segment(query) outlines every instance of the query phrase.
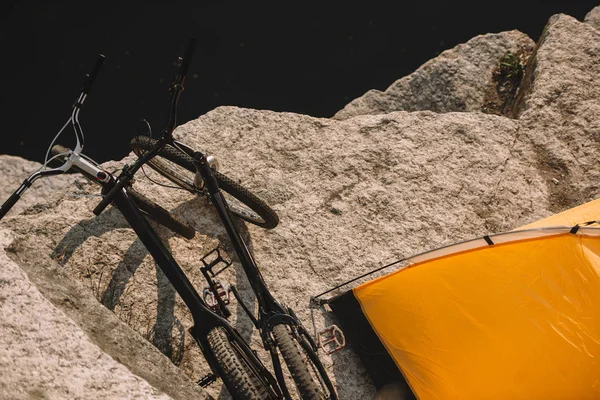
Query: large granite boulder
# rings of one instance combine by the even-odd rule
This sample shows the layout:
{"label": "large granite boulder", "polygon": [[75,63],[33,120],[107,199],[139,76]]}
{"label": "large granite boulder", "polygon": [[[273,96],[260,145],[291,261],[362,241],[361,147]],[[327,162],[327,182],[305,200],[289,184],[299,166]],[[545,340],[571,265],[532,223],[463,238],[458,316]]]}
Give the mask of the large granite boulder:
{"label": "large granite boulder", "polygon": [[593,26],[597,29],[600,29],[600,6],[593,8],[585,17],[583,21]]}
{"label": "large granite boulder", "polygon": [[556,183],[550,186],[552,210],[557,211],[582,203],[597,195],[600,182],[600,172],[597,153],[600,142],[600,78],[600,31],[567,15],[556,15],[550,19],[542,34],[526,71],[520,98],[515,108],[520,128],[520,135],[524,135],[536,151],[535,157],[546,171],[545,175]]}
{"label": "large granite boulder", "polygon": [[[477,236],[509,230],[598,197],[600,190],[598,183],[600,83],[600,31],[567,16],[559,15],[551,18],[531,57],[512,118],[465,110],[405,111],[359,115],[341,120],[315,118],[299,114],[221,107],[176,129],[176,136],[190,146],[217,156],[223,172],[240,182],[272,205],[282,218],[279,227],[267,231],[246,223],[240,226],[275,297],[294,308],[308,329],[320,330],[333,319],[325,310],[309,308],[309,297],[348,279],[398,258]],[[0,228],[10,231],[11,241],[3,243],[13,260],[26,272],[39,291],[87,332],[106,331],[105,325],[87,317],[93,308],[76,308],[54,293],[60,290],[39,277],[54,276],[67,284],[67,275],[75,280],[73,284],[105,306],[102,311],[114,315],[151,342],[194,381],[207,372],[206,365],[187,331],[192,322],[186,308],[116,209],[110,208],[96,219],[91,212],[99,198],[84,196],[65,196],[2,221]],[[244,299],[252,305],[253,297],[215,213],[205,199],[155,185],[141,175],[135,186],[197,229],[197,237],[188,241],[158,226],[158,231],[197,288],[203,288],[198,259],[216,246],[222,246],[234,260],[234,265],[222,279],[236,284]],[[342,399],[375,398],[376,394],[357,358],[348,350],[322,357]],[[233,305],[233,324],[260,349],[259,339],[239,306]],[[76,184],[81,194],[97,193],[97,189],[78,178]],[[88,334],[104,351],[116,357],[115,350],[92,334]],[[207,392],[218,397],[223,386],[214,384]],[[142,375],[146,365],[133,372],[157,387],[151,379]],[[130,360],[119,358],[127,366],[138,364]]]}
{"label": "large granite boulder", "polygon": [[[68,398],[105,399],[109,398],[130,399],[170,399],[205,398],[199,388],[193,387],[171,363],[154,348],[146,343],[111,313],[99,307],[97,302],[91,300],[89,292],[75,282],[65,277],[63,271],[53,269],[50,258],[40,257],[41,264],[28,271],[36,274],[30,279],[27,274],[27,264],[13,253],[13,233],[3,228],[0,231],[0,368],[0,397],[4,399],[35,399]],[[40,251],[40,255],[48,255],[41,248],[22,248],[23,253]]]}
{"label": "large granite boulder", "polygon": [[490,101],[494,99],[499,83],[494,75],[501,59],[509,53],[525,61],[533,49],[534,43],[528,36],[518,31],[510,31],[501,33],[481,35],[442,53],[437,57],[427,62],[413,73],[394,82],[383,92],[373,89],[351,102],[334,115],[333,119],[347,119],[358,115],[383,114],[395,111],[415,111],[428,110],[440,113],[449,112],[477,112],[484,111]]}

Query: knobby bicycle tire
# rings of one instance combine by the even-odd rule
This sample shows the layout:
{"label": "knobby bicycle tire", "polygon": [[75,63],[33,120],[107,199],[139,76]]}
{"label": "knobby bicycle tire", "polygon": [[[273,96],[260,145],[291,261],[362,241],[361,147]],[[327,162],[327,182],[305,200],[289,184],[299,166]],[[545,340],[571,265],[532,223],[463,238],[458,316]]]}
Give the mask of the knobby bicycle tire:
{"label": "knobby bicycle tire", "polygon": [[[238,183],[218,171],[213,172],[221,190],[230,196],[225,196],[230,209],[234,214],[248,222],[267,229],[275,228],[279,222],[279,216],[265,202]],[[205,191],[197,188],[194,184],[196,169],[192,157],[170,145],[166,145],[148,164],[159,173],[182,188],[196,194],[200,193],[207,195]],[[134,152],[139,156],[155,147],[158,140],[145,136],[139,136],[132,139],[131,146]],[[169,166],[168,161],[184,169],[177,171]]]}
{"label": "knobby bicycle tire", "polygon": [[221,369],[221,378],[225,384],[229,392],[234,399],[247,400],[257,400],[270,399],[271,397],[268,390],[251,370],[242,358],[241,352],[236,351],[224,329],[217,327],[209,331],[207,337],[208,343]]}
{"label": "knobby bicycle tire", "polygon": [[[188,239],[194,238],[195,230],[191,227],[181,222],[168,211],[141,194],[131,188],[125,188],[128,194],[144,214],[147,215],[158,223],[164,226],[182,236]],[[54,145],[51,150],[51,155],[54,156],[60,154],[68,153],[69,149],[59,145]],[[72,169],[86,177],[89,180],[96,183],[100,183],[97,178],[80,169],[73,165]]]}
{"label": "knobby bicycle tire", "polygon": [[[306,400],[314,400],[335,399],[336,397],[333,387],[320,362],[315,354],[309,354],[313,351],[301,336],[297,340],[286,324],[280,324],[273,327],[272,332],[277,344],[277,346],[291,375],[301,399]],[[312,368],[314,376],[311,375]]]}

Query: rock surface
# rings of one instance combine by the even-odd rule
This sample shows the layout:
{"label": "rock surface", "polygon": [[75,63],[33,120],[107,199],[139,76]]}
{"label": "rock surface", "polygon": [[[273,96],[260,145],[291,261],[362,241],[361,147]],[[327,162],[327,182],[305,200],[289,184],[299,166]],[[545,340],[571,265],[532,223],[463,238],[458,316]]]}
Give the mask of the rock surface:
{"label": "rock surface", "polygon": [[585,17],[583,21],[591,25],[596,29],[600,29],[600,6],[593,8]]}
{"label": "rock surface", "polygon": [[[248,225],[249,237],[258,262],[276,297],[296,310],[308,328],[312,328],[307,298],[381,262],[480,233],[512,227],[515,220],[527,222],[537,213],[530,201],[545,202],[545,187],[533,166],[516,160],[511,169],[504,168],[517,134],[517,124],[504,118],[482,114],[402,112],[381,116],[364,116],[345,121],[334,121],[293,114],[222,107],[178,129],[176,134],[192,146],[215,154],[229,175],[265,199],[281,216],[281,225],[269,232]],[[68,275],[78,278],[96,297],[142,335],[152,340],[195,380],[207,373],[202,357],[187,332],[192,322],[185,308],[116,210],[112,209],[96,219],[90,214],[98,199],[83,197],[65,198],[50,209],[9,219],[5,223],[16,235],[16,249],[31,231],[57,261]],[[140,178],[136,186],[194,226],[199,233],[191,242],[161,231],[174,255],[198,289],[203,287],[197,259],[219,243],[230,251],[214,211],[203,201],[185,193],[154,186]],[[365,376],[349,352],[324,361],[339,385],[341,398],[373,397],[372,389],[356,376]],[[253,299],[237,263],[228,281],[236,282],[244,298]],[[244,334],[251,335],[248,319],[243,317],[235,323]],[[501,186],[505,180],[517,186],[510,192]],[[531,195],[521,201],[517,191],[525,191]]]}
{"label": "rock surface", "polygon": [[[22,196],[22,198],[11,210],[7,215],[15,215],[21,212],[27,208],[42,202],[49,202],[58,198],[67,192],[75,177],[68,175],[61,175],[59,176],[42,179],[38,179],[26,193],[35,191],[35,193]],[[0,187],[0,202],[4,202],[21,184],[30,175],[41,167],[40,163],[23,159],[22,158],[8,155],[0,155],[0,171],[2,171],[3,183]]]}
{"label": "rock surface", "polygon": [[[73,398],[104,399],[109,398],[172,399],[208,398],[207,394],[191,381],[149,342],[135,333],[113,313],[99,305],[92,293],[66,274],[55,261],[54,248],[38,236],[29,234],[15,242],[13,234],[3,229],[0,233],[0,271],[0,319],[6,324],[0,324],[0,344],[4,358],[0,359],[0,398],[14,399],[27,398]],[[37,180],[7,215],[7,219],[20,213],[34,215],[52,208],[63,199],[77,199],[97,193],[98,189],[78,175],[61,175]],[[5,184],[0,189],[0,201],[5,201],[27,176],[39,168],[41,164],[12,156],[0,155],[0,166]],[[18,336],[21,328],[27,332],[26,340]],[[25,375],[20,371],[35,371]],[[90,197],[97,202],[99,197]]]}
{"label": "rock surface", "polygon": [[[74,322],[42,296],[20,267],[7,257],[3,249],[0,253],[0,333],[0,398],[7,399],[93,398],[166,399],[171,398],[154,388],[105,353],[96,345],[92,343],[86,335]],[[11,235],[6,229],[0,229],[0,244],[3,248],[10,244]]]}
{"label": "rock surface", "polygon": [[496,85],[493,81],[493,73],[502,57],[508,53],[528,55],[533,49],[534,43],[528,36],[518,31],[511,31],[494,34],[481,35],[442,53],[437,57],[427,62],[413,73],[396,81],[383,92],[376,90],[371,90],[351,102],[334,115],[333,119],[347,119],[358,115],[383,114],[395,111],[415,111],[428,110],[442,113],[458,111],[476,112],[481,111],[486,102],[486,93],[496,92]]}
{"label": "rock surface", "polygon": [[537,48],[524,78],[525,87],[518,113],[521,134],[525,136],[535,150],[533,156],[544,170],[546,179],[555,180],[555,184],[550,185],[552,210],[556,211],[582,203],[597,195],[600,182],[597,151],[600,140],[600,78],[600,31],[567,15],[556,15],[550,19],[539,40]]}
{"label": "rock surface", "polygon": [[[598,197],[600,193],[598,168],[600,127],[597,121],[600,109],[600,32],[568,16],[558,15],[549,20],[529,64],[515,119],[475,112],[399,111],[375,115],[359,115],[343,120],[314,118],[296,114],[221,107],[176,129],[176,136],[190,146],[218,157],[222,171],[270,203],[282,218],[279,227],[268,231],[249,225],[240,226],[275,297],[295,309],[309,330],[322,328],[333,320],[326,311],[308,309],[309,297],[387,262],[468,238],[512,229]],[[91,211],[98,202],[95,198],[66,196],[1,222],[14,238],[9,250],[13,258],[32,277],[60,273],[75,278],[85,289],[142,336],[152,342],[194,380],[206,372],[206,364],[186,331],[192,322],[184,306],[115,208],[111,208],[95,219]],[[135,187],[196,228],[197,236],[189,242],[161,228],[157,229],[197,288],[204,287],[198,268],[199,257],[220,244],[233,256],[216,214],[204,199],[151,184],[140,175]],[[343,399],[373,398],[377,395],[352,351],[347,350],[322,358]],[[85,319],[91,307],[79,313],[52,293],[58,289],[35,282],[42,293],[94,338],[93,329],[107,330],[101,322],[92,327]],[[253,298],[240,266],[236,262],[223,281],[235,282],[244,299],[252,304]],[[232,306],[234,325],[259,348],[259,339],[237,305]],[[78,190],[92,194],[96,188],[77,180]],[[218,397],[222,387],[213,384],[208,393]]]}

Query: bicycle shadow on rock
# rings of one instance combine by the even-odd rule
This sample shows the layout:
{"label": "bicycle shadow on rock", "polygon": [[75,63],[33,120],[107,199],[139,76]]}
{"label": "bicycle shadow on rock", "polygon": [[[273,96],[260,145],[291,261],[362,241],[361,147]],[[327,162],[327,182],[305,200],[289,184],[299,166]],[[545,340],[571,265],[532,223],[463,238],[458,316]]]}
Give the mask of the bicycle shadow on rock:
{"label": "bicycle shadow on rock", "polygon": [[[111,207],[99,216],[81,221],[72,227],[56,246],[52,256],[60,265],[66,266],[76,253],[85,251],[84,247],[91,247],[98,258],[119,258],[108,277],[100,273],[97,284],[86,282],[91,288],[99,302],[112,311],[119,309],[123,311],[123,297],[129,294],[128,289],[137,272],[148,258],[154,267],[156,279],[156,297],[155,322],[143,332],[132,327],[144,336],[174,363],[178,365],[184,357],[185,331],[184,326],[176,315],[176,291],[132,230],[117,208]],[[190,243],[199,238],[188,241],[149,219],[151,225],[184,270],[200,294],[205,283],[200,271],[202,257],[219,244],[233,260],[233,268],[239,293],[250,309],[254,308],[255,299],[247,279],[240,279],[244,272],[236,257],[227,235],[214,208],[203,199],[193,198],[178,205],[169,211],[175,216],[192,227],[201,235],[205,236],[201,251],[196,253],[179,254],[169,243],[174,240]],[[238,304],[235,311],[237,316],[244,314],[243,318],[237,318],[234,325],[246,341],[250,341],[254,327],[251,321],[246,317],[242,307]],[[252,249],[249,233],[245,225],[241,222],[238,227],[250,250]],[[93,261],[93,254],[84,261],[79,257],[77,263]],[[126,318],[123,320],[131,326],[137,322]],[[229,398],[224,389],[218,398]],[[113,232],[110,237],[102,239],[103,235]],[[123,236],[127,237],[122,244],[119,239]],[[131,243],[120,248],[126,241]],[[122,235],[112,240],[111,236]],[[87,244],[91,240],[98,243]]]}
{"label": "bicycle shadow on rock", "polygon": [[[160,269],[156,265],[157,293],[157,304],[156,321],[152,328],[144,335],[150,341],[164,354],[177,364],[181,357],[172,351],[173,346],[172,339],[174,328],[178,330],[178,336],[183,344],[183,327],[174,314],[176,292]],[[67,264],[73,255],[88,239],[93,237],[98,238],[105,234],[116,230],[130,228],[117,209],[111,208],[98,217],[82,221],[73,227],[62,239],[55,249],[53,256],[63,266]],[[107,285],[91,282],[92,290],[99,302],[112,311],[119,305],[122,296],[131,280],[143,261],[149,253],[137,237],[126,250],[117,266],[112,272]],[[170,251],[169,239],[176,234],[161,227],[153,226]],[[132,321],[125,320],[130,326]],[[102,280],[101,276],[98,281]]]}

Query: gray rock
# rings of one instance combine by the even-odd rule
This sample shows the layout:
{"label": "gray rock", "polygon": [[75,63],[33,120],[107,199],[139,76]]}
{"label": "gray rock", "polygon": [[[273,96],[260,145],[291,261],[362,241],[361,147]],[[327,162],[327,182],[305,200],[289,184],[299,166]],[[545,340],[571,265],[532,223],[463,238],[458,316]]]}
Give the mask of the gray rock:
{"label": "gray rock", "polygon": [[[336,121],[293,114],[222,107],[179,128],[176,135],[192,146],[216,155],[227,173],[270,202],[282,218],[280,226],[270,232],[248,225],[250,243],[265,277],[277,298],[294,308],[307,326],[312,327],[308,303],[309,296],[389,260],[492,231],[503,231],[543,216],[548,197],[546,187],[530,157],[513,159],[512,149],[517,138],[518,123],[502,117],[471,113],[401,112]],[[185,350],[176,361],[194,380],[206,372],[204,361],[186,333],[192,322],[186,310],[117,212],[111,209],[98,219],[90,215],[97,199],[82,197],[64,199],[51,209],[16,217],[4,223],[15,233],[16,253],[31,232],[50,249],[43,256],[54,255],[66,273],[76,278],[137,332],[151,339],[161,330],[163,351],[173,356],[177,347]],[[178,191],[166,190],[139,179],[137,185],[196,228],[199,234],[190,242],[161,231],[174,254],[197,287],[203,287],[197,259],[218,244],[229,248],[214,212],[204,201]],[[360,366],[349,351],[324,360],[337,383],[342,398],[372,397],[373,393]],[[253,299],[238,264],[226,280],[236,282],[246,299]],[[247,319],[234,320],[239,329],[258,346],[258,337],[251,331]],[[323,328],[326,316],[316,313],[317,328]]]}
{"label": "gray rock", "polygon": [[536,151],[535,156],[544,172],[543,176],[548,183],[555,178],[559,183],[549,185],[555,211],[579,204],[597,196],[600,172],[597,167],[600,138],[600,100],[600,31],[567,15],[556,15],[550,19],[541,36],[524,78],[524,88],[517,109],[521,134],[527,137]]}
{"label": "gray rock", "polygon": [[[20,362],[0,362],[1,373],[5,379],[0,379],[0,392],[11,398],[32,398],[27,396],[71,398],[82,397],[93,399],[118,398],[172,398],[177,399],[208,398],[207,394],[191,381],[176,366],[145,339],[134,332],[112,312],[99,305],[92,292],[73,279],[55,262],[65,256],[54,251],[56,244],[50,244],[41,236],[28,234],[14,241],[14,234],[4,231],[0,250],[1,263],[5,268],[5,246],[12,261],[6,262],[15,268],[19,266],[32,277],[26,284],[41,292],[44,304],[38,305],[25,298],[26,304],[33,304],[23,317],[24,330],[29,323],[36,324],[36,314],[49,308],[58,309],[63,318],[49,316],[53,329],[40,324],[39,331],[31,330],[31,337],[21,345],[25,353]],[[88,200],[93,204],[99,202],[98,189],[79,175],[61,175],[37,180],[8,214],[4,221],[11,221],[11,215],[34,216],[52,209],[62,200]],[[0,190],[3,202],[25,178],[39,168],[40,164],[17,157],[2,155],[0,159],[5,184]],[[18,335],[11,313],[16,309],[23,310],[24,306],[10,296],[3,297],[4,289],[0,295],[0,307],[6,305],[2,312],[9,316],[7,326],[0,326],[0,337],[15,342],[19,341],[8,334]],[[23,271],[12,271],[6,266],[7,277],[0,277],[0,282],[10,282],[19,274],[25,276]],[[47,227],[48,231],[55,229],[69,219],[67,214]],[[93,354],[92,363],[77,351],[68,354],[70,346],[83,349],[84,355]],[[23,370],[34,371],[27,379],[23,378]],[[29,227],[20,230],[34,232],[37,228]],[[104,368],[115,373],[105,377]],[[48,363],[40,362],[39,356],[48,358]],[[128,371],[119,382],[121,370]],[[65,345],[65,338],[76,337]],[[55,367],[57,379],[51,379]],[[88,341],[80,344],[82,335]],[[107,166],[115,166],[115,162],[108,162]],[[95,384],[94,379],[105,379]],[[87,349],[94,348],[95,354]],[[2,390],[6,386],[12,389]],[[68,380],[73,374],[73,381]],[[13,354],[7,353],[10,359]]]}
{"label": "gray rock", "polygon": [[596,29],[600,29],[600,6],[598,6],[593,9],[585,16],[584,21],[585,22],[591,25]]}
{"label": "gray rock", "polygon": [[[281,217],[280,226],[268,232],[252,225],[241,226],[265,278],[276,298],[294,308],[309,330],[321,329],[333,319],[326,311],[309,309],[309,297],[348,279],[399,258],[477,236],[509,230],[598,197],[599,126],[597,120],[600,109],[600,33],[590,26],[565,15],[551,17],[532,57],[515,110],[516,119],[476,112],[395,111],[377,115],[359,115],[343,120],[313,118],[299,114],[221,107],[176,129],[176,136],[190,146],[218,157],[223,172],[237,180],[271,204]],[[0,226],[12,230],[11,255],[31,277],[43,277],[56,271],[73,278],[134,330],[148,339],[194,380],[205,373],[207,366],[186,330],[193,324],[185,307],[116,210],[111,208],[95,219],[91,212],[98,199],[87,197],[62,197],[56,202],[7,219]],[[233,257],[228,241],[216,215],[207,202],[185,193],[156,186],[140,176],[135,186],[196,228],[197,236],[188,242],[159,227],[159,233],[198,289],[204,286],[198,267],[200,257],[219,244]],[[375,394],[363,368],[350,349],[322,358],[343,399],[373,398]],[[90,306],[83,311],[71,310],[40,281],[36,283],[40,291],[88,332],[113,325],[86,321],[88,315],[101,315]],[[244,299],[252,305],[253,296],[237,262],[222,280],[236,283]],[[233,305],[233,324],[260,349],[260,340],[238,306]],[[108,354],[115,354],[115,350],[89,334]],[[80,182],[81,193],[94,193],[97,189]],[[216,398],[223,387],[214,384],[208,392]],[[144,365],[135,373],[154,385],[141,371],[148,367]],[[263,350],[258,355],[268,360]]]}
{"label": "gray rock", "polygon": [[[309,329],[313,329],[308,304],[309,297],[385,261],[491,231],[501,231],[533,220],[547,210],[533,205],[546,203],[546,187],[534,165],[517,157],[507,168],[518,129],[517,123],[506,118],[478,113],[395,112],[387,115],[361,116],[343,122],[294,114],[221,107],[177,129],[177,136],[190,145],[216,155],[227,174],[240,181],[274,207],[281,217],[281,225],[271,232],[249,225],[246,233],[265,278],[277,298],[293,307]],[[96,219],[91,212],[98,199],[88,197],[65,197],[50,208],[14,217],[2,223],[15,233],[14,253],[26,258],[25,246],[34,231],[40,258],[54,257],[67,275],[74,277],[124,321],[167,353],[194,381],[207,372],[204,360],[186,331],[193,324],[186,309],[116,210],[112,208]],[[137,187],[194,226],[199,234],[190,242],[160,229],[161,235],[198,289],[204,286],[198,267],[200,257],[219,243],[232,254],[215,213],[204,200],[151,184],[140,177]],[[370,398],[374,392],[351,351],[323,358],[339,388],[341,398]],[[246,301],[254,301],[239,264],[223,279],[237,284]],[[259,349],[259,339],[244,316],[232,321]],[[45,266],[37,262],[28,262],[29,275],[41,275]],[[327,317],[316,311],[317,328],[322,328]],[[210,395],[219,396],[220,385],[209,388]],[[92,194],[94,188],[81,186]]]}
{"label": "gray rock", "polygon": [[[11,210],[7,215],[14,215],[19,213],[29,207],[40,203],[56,201],[56,199],[66,194],[71,186],[76,177],[67,175],[61,175],[59,176],[43,179],[38,179]],[[0,172],[3,178],[3,183],[0,187],[0,204],[4,203],[19,185],[32,173],[40,168],[42,164],[32,161],[26,160],[22,158],[8,155],[0,155]]]}
{"label": "gray rock", "polygon": [[[9,218],[2,221],[17,234],[9,249],[15,261],[27,272],[42,294],[76,322],[102,350],[157,388],[176,399],[193,398],[207,398],[206,394],[177,368],[169,359],[148,343],[148,338],[159,335],[148,322],[156,313],[157,301],[147,300],[148,290],[137,291],[124,287],[129,276],[123,270],[125,265],[133,271],[139,266],[133,265],[139,256],[146,257],[145,250],[135,239],[133,232],[124,232],[125,222],[115,209],[99,218],[93,218],[91,211],[99,201],[98,188],[80,177],[77,196],[64,196],[55,203],[47,204],[43,207],[33,207],[17,217]],[[102,234],[112,235],[118,245],[129,250],[120,254],[115,247],[110,251],[105,247],[93,248],[95,243],[102,240]],[[111,262],[120,265],[119,273],[110,276],[103,267]],[[145,282],[144,267],[134,277],[136,283]],[[147,259],[151,275],[156,280],[155,266]],[[118,292],[120,303],[116,306],[110,301]],[[77,262],[81,268],[74,269],[69,261]],[[167,292],[174,296],[173,288],[166,288]],[[99,301],[107,306],[99,308]],[[108,253],[101,255],[100,248]],[[125,260],[119,264],[120,256]],[[47,234],[40,234],[43,229]]]}
{"label": "gray rock", "polygon": [[86,333],[62,312],[47,300],[30,281],[18,265],[8,258],[3,249],[11,243],[11,233],[1,228],[0,233],[0,317],[0,397],[4,399],[33,399],[66,398],[104,399],[108,398],[133,399],[169,399],[170,397],[156,389],[105,353],[87,337]]}
{"label": "gray rock", "polygon": [[332,118],[337,119],[346,119],[357,115],[374,114],[383,114],[395,111],[410,111],[429,110],[442,113],[443,112],[463,111],[474,112],[481,111],[486,103],[488,93],[496,93],[496,84],[493,80],[493,73],[502,57],[508,53],[529,55],[535,43],[526,35],[516,30],[502,33],[481,35],[442,53],[437,57],[427,62],[411,74],[396,81],[383,92],[376,90],[371,90],[348,104]]}

